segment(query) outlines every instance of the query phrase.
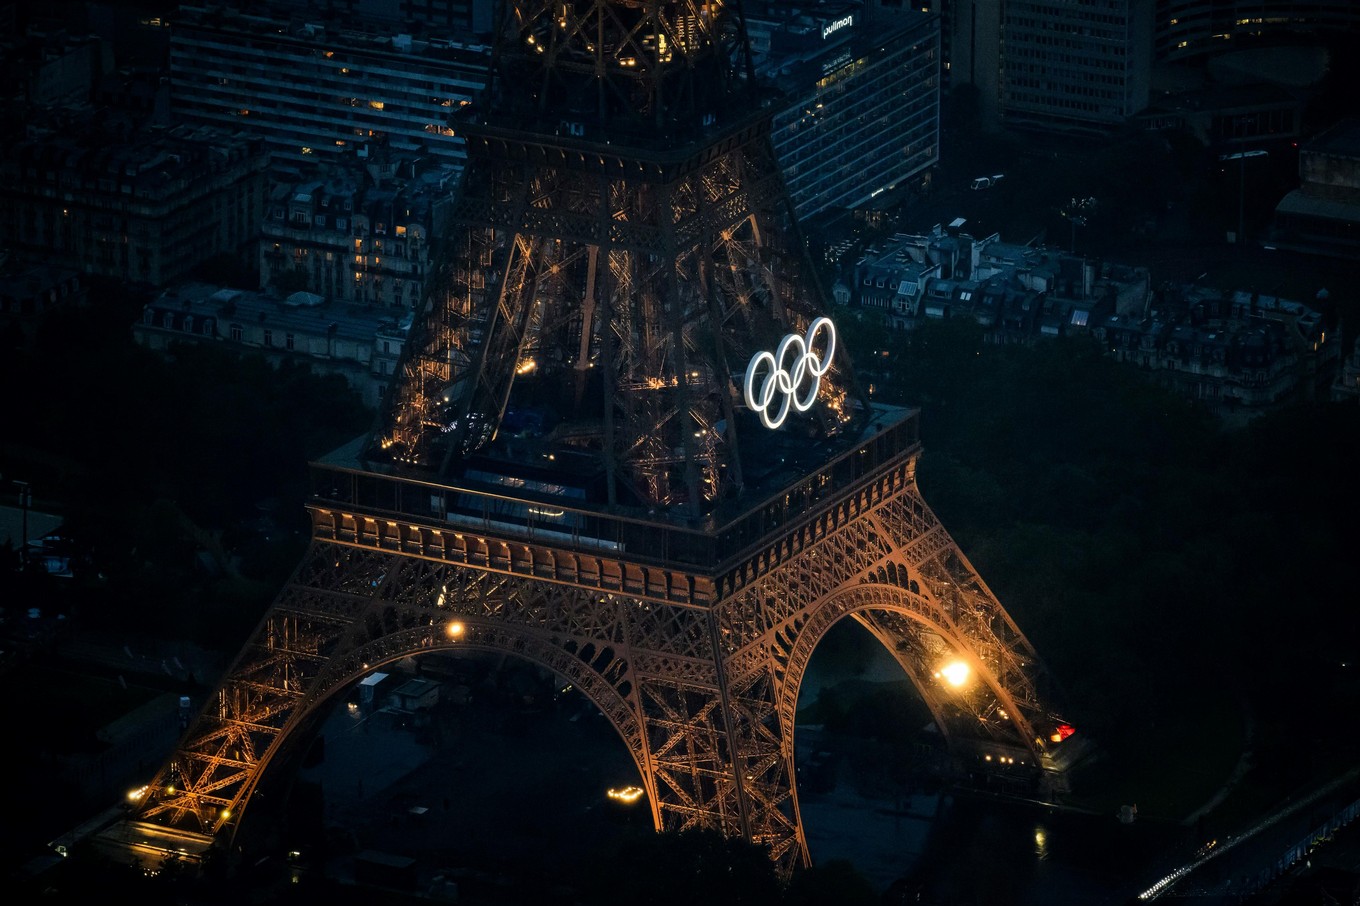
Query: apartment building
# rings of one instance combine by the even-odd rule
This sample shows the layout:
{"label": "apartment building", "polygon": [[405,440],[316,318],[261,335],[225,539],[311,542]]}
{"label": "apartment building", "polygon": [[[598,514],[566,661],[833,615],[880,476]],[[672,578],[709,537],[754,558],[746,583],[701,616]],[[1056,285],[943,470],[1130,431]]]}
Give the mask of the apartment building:
{"label": "apartment building", "polygon": [[277,179],[273,185],[259,245],[260,284],[284,295],[301,290],[329,300],[379,308],[414,309],[424,298],[426,282],[433,270],[436,240],[444,234],[456,193],[454,172],[419,158],[392,158],[379,151],[370,158],[324,164]]}
{"label": "apartment building", "polygon": [[142,319],[132,325],[135,341],[149,349],[163,352],[180,343],[216,345],[246,355],[260,355],[275,366],[288,362],[304,365],[317,374],[341,375],[367,406],[379,404],[394,373],[411,325],[412,315],[324,300],[301,290],[281,299],[269,293],[228,289],[200,283],[183,283],[165,291],[144,307]]}
{"label": "apartment building", "polygon": [[50,119],[51,130],[0,146],[0,243],[18,254],[86,273],[161,286],[186,277],[196,266],[218,255],[242,256],[253,249],[263,213],[267,157],[258,141],[240,133],[185,125],[136,131],[102,126],[90,116]]}
{"label": "apartment building", "polygon": [[304,16],[290,3],[182,6],[174,19],[170,48],[170,109],[176,120],[246,130],[262,139],[276,160],[300,163],[333,157],[378,140],[397,152],[423,156],[441,165],[460,170],[466,154],[451,122],[451,111],[469,102],[484,83],[490,48],[473,40],[465,44],[447,31],[414,34],[398,32],[393,22],[356,16],[342,17],[322,6]]}

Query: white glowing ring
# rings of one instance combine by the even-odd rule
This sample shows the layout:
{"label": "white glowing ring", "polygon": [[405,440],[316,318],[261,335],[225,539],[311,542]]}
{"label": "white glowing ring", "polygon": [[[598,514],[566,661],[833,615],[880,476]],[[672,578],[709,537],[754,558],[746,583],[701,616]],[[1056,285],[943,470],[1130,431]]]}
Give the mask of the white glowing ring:
{"label": "white glowing ring", "polygon": [[[835,352],[836,337],[833,323],[827,317],[819,317],[810,324],[805,337],[794,334],[785,335],[776,352],[760,351],[752,357],[745,372],[744,391],[746,404],[758,414],[766,428],[776,429],[783,423],[791,407],[802,413],[812,407],[819,391],[821,378],[829,369]],[[825,350],[819,355],[815,350],[818,336],[825,332]],[[809,375],[811,379],[800,394],[800,389]],[[778,408],[772,416],[770,410],[777,400]]]}

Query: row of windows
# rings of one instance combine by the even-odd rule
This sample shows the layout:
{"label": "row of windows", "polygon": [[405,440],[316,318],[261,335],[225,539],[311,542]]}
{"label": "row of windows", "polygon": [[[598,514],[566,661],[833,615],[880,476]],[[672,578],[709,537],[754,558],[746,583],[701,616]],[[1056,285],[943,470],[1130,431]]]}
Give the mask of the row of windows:
{"label": "row of windows", "polygon": [[1030,65],[1007,66],[1005,70],[1006,80],[1014,84],[1026,84],[1026,76],[1031,74],[1045,80],[1054,80],[1066,84],[1101,84],[1123,86],[1128,80],[1126,72],[1115,75],[1096,74],[1077,69],[1034,64]]}
{"label": "row of windows", "polygon": [[1127,70],[1128,64],[1126,59],[1103,58],[1089,53],[1078,54],[1056,53],[1036,47],[1018,46],[1012,43],[1007,45],[1004,58],[1008,65],[1017,60],[1033,59],[1047,62],[1074,63],[1082,65],[1086,69],[1104,69],[1122,72]]}
{"label": "row of windows", "polygon": [[[1093,22],[1120,27],[1127,25],[1128,17],[1123,15],[1107,15],[1088,13],[1069,10],[1059,16],[1062,20],[1082,22]],[[1033,28],[1044,28],[1053,26],[1053,20],[1049,18],[1035,18],[1017,15],[1010,15],[1005,17],[1005,26],[1021,26]]]}
{"label": "row of windows", "polygon": [[1080,84],[1057,82],[1039,79],[1012,79],[1007,81],[1008,96],[1017,99],[1027,97],[1038,99],[1041,95],[1034,95],[1017,89],[1029,88],[1042,89],[1056,103],[1055,93],[1102,98],[1108,100],[1120,100],[1123,96],[1123,91],[1099,89]]}
{"label": "row of windows", "polygon": [[1107,41],[1091,40],[1076,40],[1066,37],[1053,37],[1051,33],[1035,33],[1007,35],[1007,49],[1027,44],[1044,46],[1072,48],[1086,55],[1101,55],[1109,57],[1123,57],[1128,55],[1127,46],[1123,43],[1122,36],[1111,36]]}

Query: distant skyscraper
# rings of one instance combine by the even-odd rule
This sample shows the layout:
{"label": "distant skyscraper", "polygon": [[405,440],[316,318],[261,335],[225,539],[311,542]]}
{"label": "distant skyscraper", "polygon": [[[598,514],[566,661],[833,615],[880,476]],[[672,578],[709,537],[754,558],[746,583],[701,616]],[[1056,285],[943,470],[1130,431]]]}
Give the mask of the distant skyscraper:
{"label": "distant skyscraper", "polygon": [[792,8],[782,3],[752,4],[746,10],[759,72],[782,93],[774,120],[773,141],[784,177],[801,218],[829,209],[854,207],[938,164],[940,81],[939,18],[913,9],[878,18],[867,18],[859,3],[833,2]]}
{"label": "distant skyscraper", "polygon": [[1119,126],[1148,105],[1151,74],[1152,3],[1148,0],[1011,0],[1002,7],[999,100],[1003,121],[1008,126],[1063,131],[1103,131]]}
{"label": "distant skyscraper", "polygon": [[1230,50],[1253,37],[1294,33],[1304,34],[1332,30],[1360,30],[1360,4],[1353,0],[1156,0],[1155,55],[1157,60],[1180,60],[1202,57]]}
{"label": "distant skyscraper", "polygon": [[1156,63],[1194,60],[1236,49],[1254,38],[1360,29],[1360,4],[1353,0],[866,0],[870,9],[927,9],[941,16],[942,84],[947,92],[960,85],[975,85],[981,120],[986,128],[1013,127],[1063,132],[1104,132],[1143,110],[1149,103],[1153,68]]}

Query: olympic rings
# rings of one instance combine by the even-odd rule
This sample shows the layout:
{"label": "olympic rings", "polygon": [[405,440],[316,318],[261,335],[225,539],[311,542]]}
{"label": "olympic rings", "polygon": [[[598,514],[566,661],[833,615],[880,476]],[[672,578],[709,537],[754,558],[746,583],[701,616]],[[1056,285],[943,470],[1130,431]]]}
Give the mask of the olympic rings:
{"label": "olympic rings", "polygon": [[[749,362],[745,373],[744,394],[747,405],[758,414],[766,428],[775,429],[783,423],[791,407],[799,412],[807,411],[814,403],[819,390],[821,377],[828,371],[835,351],[836,339],[834,324],[827,317],[819,317],[810,324],[805,337],[794,334],[785,335],[775,353],[763,351],[756,353]],[[826,335],[824,352],[820,355],[815,350],[816,341],[823,331]],[[799,389],[809,375],[812,379],[801,395]],[[779,396],[778,407],[773,417],[769,410]],[[761,381],[760,374],[768,370]]]}

